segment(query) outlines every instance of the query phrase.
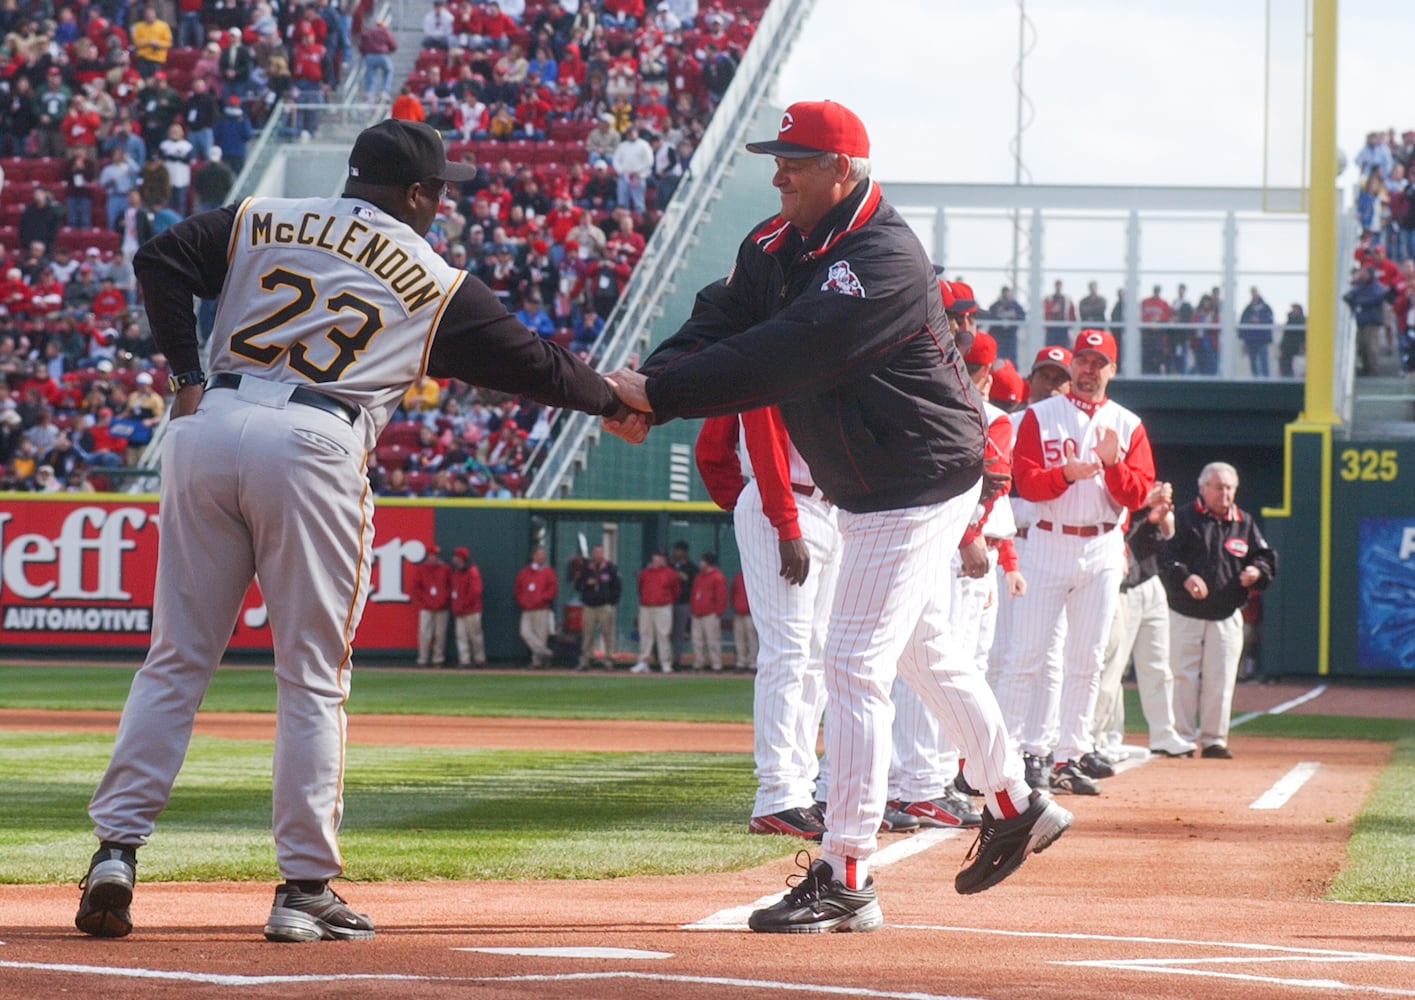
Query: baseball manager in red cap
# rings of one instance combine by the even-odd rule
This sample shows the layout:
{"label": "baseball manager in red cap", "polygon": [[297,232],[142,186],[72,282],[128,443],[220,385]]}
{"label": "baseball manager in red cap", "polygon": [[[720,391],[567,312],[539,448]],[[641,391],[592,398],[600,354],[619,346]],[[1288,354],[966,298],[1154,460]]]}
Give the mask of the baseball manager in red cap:
{"label": "baseball manager in red cap", "polygon": [[[700,290],[691,318],[646,360],[641,371],[610,375],[624,401],[651,414],[652,422],[738,412],[775,404],[822,493],[838,506],[844,548],[824,653],[830,776],[821,855],[781,902],[753,913],[748,924],[760,933],[871,930],[884,923],[868,868],[886,802],[890,756],[891,686],[897,672],[912,686],[963,751],[986,801],[980,841],[954,883],[960,893],[979,892],[997,883],[1064,833],[1072,818],[1044,792],[1029,790],[992,691],[958,648],[949,631],[949,565],[980,496],[985,424],[982,399],[968,377],[949,329],[935,273],[921,244],[869,175],[870,142],[864,125],[850,109],[831,100],[793,103],[782,116],[776,138],[748,144],[749,151],[774,156],[781,211],[760,223],[742,243],[729,276]],[[643,439],[649,420],[608,420],[605,427],[631,440]]]}

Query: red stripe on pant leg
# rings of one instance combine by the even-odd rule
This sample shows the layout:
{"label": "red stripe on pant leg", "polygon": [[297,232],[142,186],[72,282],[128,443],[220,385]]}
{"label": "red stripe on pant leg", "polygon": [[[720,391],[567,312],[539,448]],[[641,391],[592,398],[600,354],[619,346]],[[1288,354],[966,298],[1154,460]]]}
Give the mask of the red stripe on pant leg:
{"label": "red stripe on pant leg", "polygon": [[1020,814],[1020,812],[1012,800],[1008,791],[1004,789],[998,792],[996,796],[1001,819],[1009,819],[1014,818]]}
{"label": "red stripe on pant leg", "polygon": [[845,872],[842,880],[845,886],[850,889],[859,889],[857,878],[857,874],[856,859],[848,856],[845,860]]}

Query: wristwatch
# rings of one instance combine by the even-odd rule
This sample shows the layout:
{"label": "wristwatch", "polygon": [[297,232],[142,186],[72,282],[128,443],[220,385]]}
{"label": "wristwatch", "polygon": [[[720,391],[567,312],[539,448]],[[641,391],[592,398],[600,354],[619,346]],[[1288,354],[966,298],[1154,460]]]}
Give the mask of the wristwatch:
{"label": "wristwatch", "polygon": [[169,375],[168,382],[170,391],[174,393],[187,386],[205,383],[206,375],[201,369],[197,369],[178,374]]}

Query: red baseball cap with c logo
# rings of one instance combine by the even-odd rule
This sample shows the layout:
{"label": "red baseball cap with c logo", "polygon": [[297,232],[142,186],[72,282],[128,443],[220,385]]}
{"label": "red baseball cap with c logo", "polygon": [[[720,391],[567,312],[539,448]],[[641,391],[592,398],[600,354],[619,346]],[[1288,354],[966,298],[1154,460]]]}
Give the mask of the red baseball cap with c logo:
{"label": "red baseball cap with c logo", "polygon": [[1078,333],[1074,348],[1073,354],[1078,355],[1085,351],[1091,351],[1099,353],[1106,357],[1111,363],[1116,363],[1118,358],[1118,351],[1116,342],[1112,334],[1107,331],[1095,329],[1083,329]]}
{"label": "red baseball cap with c logo", "polygon": [[858,116],[841,104],[828,100],[813,102],[798,102],[788,107],[782,117],[776,140],[748,143],[746,149],[751,152],[791,159],[817,156],[823,153],[838,153],[853,157],[868,158],[870,146],[866,130]]}

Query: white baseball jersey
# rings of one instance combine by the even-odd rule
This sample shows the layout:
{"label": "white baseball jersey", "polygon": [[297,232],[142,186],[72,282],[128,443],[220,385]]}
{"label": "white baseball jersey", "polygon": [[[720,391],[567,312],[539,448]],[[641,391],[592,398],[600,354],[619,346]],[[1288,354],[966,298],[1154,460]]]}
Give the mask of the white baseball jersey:
{"label": "white baseball jersey", "polygon": [[[229,256],[230,264],[214,328],[231,330],[233,313],[240,320],[256,312],[251,303],[269,304],[256,319],[244,322],[224,339],[212,339],[210,369],[312,387],[364,409],[371,417],[363,431],[371,447],[410,385],[425,372],[429,347],[439,319],[466,272],[452,268],[414,230],[364,201],[346,198],[300,199],[251,198],[239,206]],[[337,273],[337,282],[324,276]]]}
{"label": "white baseball jersey", "polygon": [[1096,461],[1094,449],[1097,431],[1104,427],[1116,430],[1120,444],[1118,469],[1127,465],[1127,455],[1143,447],[1143,464],[1149,466],[1149,480],[1154,480],[1148,442],[1139,417],[1113,401],[1107,399],[1092,411],[1070,396],[1054,396],[1036,403],[1024,411],[1014,448],[1015,462],[1029,461],[1053,472],[1040,484],[1020,479],[1016,485],[1023,498],[1032,502],[1033,523],[1044,520],[1059,524],[1085,526],[1119,522],[1130,506],[1112,495],[1103,473],[1086,481],[1067,484],[1060,470],[1065,463],[1067,442],[1074,444],[1076,456],[1085,461]]}

